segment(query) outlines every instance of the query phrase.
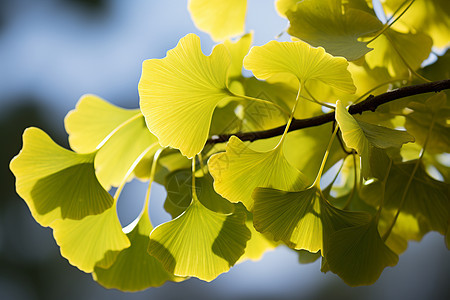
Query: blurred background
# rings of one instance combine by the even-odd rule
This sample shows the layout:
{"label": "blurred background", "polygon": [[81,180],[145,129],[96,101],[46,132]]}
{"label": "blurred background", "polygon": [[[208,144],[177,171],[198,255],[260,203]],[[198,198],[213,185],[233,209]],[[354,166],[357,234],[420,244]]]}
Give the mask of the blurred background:
{"label": "blurred background", "polygon": [[[209,54],[213,44],[208,35],[198,31],[194,26],[187,11],[187,2],[183,0],[137,0],[131,1],[109,0],[1,0],[0,5],[0,186],[0,299],[180,299],[330,299],[449,299],[450,257],[441,235],[430,233],[419,243],[411,242],[408,249],[401,257],[397,266],[385,270],[376,284],[367,287],[349,288],[336,275],[320,273],[320,262],[300,266],[296,253],[282,247],[268,253],[259,262],[246,262],[236,266],[210,283],[194,279],[179,283],[170,283],[138,293],[125,293],[101,287],[88,275],[73,267],[61,257],[50,228],[43,228],[34,221],[24,201],[14,191],[14,178],[8,168],[9,161],[21,149],[21,134],[26,127],[36,126],[46,131],[60,145],[68,147],[63,121],[65,114],[74,107],[80,96],[86,93],[96,94],[116,105],[128,108],[138,108],[137,85],[140,77],[142,60],[164,57],[167,50],[174,48],[180,38],[191,32],[200,36],[204,52]],[[276,14],[272,0],[249,0],[246,30],[254,30],[255,45],[262,45],[286,29],[287,21]],[[145,193],[145,186],[138,182],[132,182],[125,190],[119,202],[119,217],[124,226],[136,216],[138,208],[132,204],[138,203]],[[170,218],[163,210],[164,189],[156,186],[152,198],[152,222],[158,224]]]}

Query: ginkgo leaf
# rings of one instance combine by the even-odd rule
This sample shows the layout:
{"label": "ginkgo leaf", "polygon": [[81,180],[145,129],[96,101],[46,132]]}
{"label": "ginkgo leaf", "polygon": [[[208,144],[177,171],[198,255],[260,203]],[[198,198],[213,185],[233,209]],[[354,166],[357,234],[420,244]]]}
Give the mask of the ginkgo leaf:
{"label": "ginkgo leaf", "polygon": [[70,263],[86,273],[92,272],[96,263],[102,260],[107,252],[115,251],[119,251],[130,246],[130,241],[123,232],[117,214],[115,204],[111,208],[98,215],[88,216],[80,220],[56,220],[52,225],[54,238],[60,247],[61,255],[67,259]]}
{"label": "ginkgo leaf", "polygon": [[[175,218],[185,211],[190,204],[192,199],[192,171],[189,169],[184,169],[182,170],[178,170],[167,175],[165,179],[165,187],[167,192],[167,196],[164,205],[164,209],[171,214],[172,218]],[[213,180],[210,174],[206,174],[202,177],[196,177],[196,193],[201,202],[210,210],[221,213],[232,213],[234,210],[233,204],[216,193],[213,188]]]}
{"label": "ginkgo leaf", "polygon": [[59,146],[44,132],[37,128],[32,127],[25,130],[23,137],[23,147],[21,151],[11,162],[10,167],[16,178],[16,191],[24,199],[36,221],[43,226],[48,226],[58,219],[81,219],[89,215],[99,214],[113,205],[113,198],[102,187],[95,176],[94,163],[95,153],[79,154],[65,149]]}
{"label": "ginkgo leaf", "polygon": [[230,55],[224,45],[217,45],[210,56],[203,55],[200,46],[200,39],[195,34],[189,34],[180,40],[177,46],[168,52],[166,57],[162,59],[152,59],[144,61],[142,75],[139,84],[140,106],[150,131],[158,137],[160,143],[163,147],[170,146],[178,149],[186,156],[191,158],[202,150],[208,137],[209,129],[214,109],[220,101],[230,96],[226,86],[227,82],[227,71],[230,64]]}
{"label": "ginkgo leaf", "polygon": [[355,149],[361,157],[362,171],[364,178],[368,178],[371,174],[370,159],[372,148],[373,147],[384,149],[391,148],[400,148],[405,143],[414,142],[414,138],[405,131],[394,130],[386,127],[375,125],[361,121],[357,121],[352,115],[351,116],[340,101],[336,102],[336,109],[335,116],[341,130],[343,139],[347,147]]}
{"label": "ginkgo leaf", "polygon": [[[408,107],[414,111],[407,115],[406,116],[405,128],[416,138],[417,143],[423,146],[427,139],[427,146],[426,150],[431,153],[439,153],[450,152],[450,107],[446,106],[447,96],[443,91],[427,99],[425,103],[414,102],[408,103]],[[433,127],[431,132],[429,132],[429,127],[433,121]]]}
{"label": "ginkgo leaf", "polygon": [[321,252],[319,251],[315,253],[310,252],[306,250],[297,250],[299,263],[303,264],[307,264],[315,262],[315,261],[321,257],[322,257]]}
{"label": "ginkgo leaf", "polygon": [[374,219],[366,224],[344,228],[333,233],[329,238],[329,246],[325,254],[330,270],[338,275],[348,284],[352,286],[365,285],[373,284],[379,277],[384,269],[388,266],[394,267],[398,261],[398,256],[385,245],[378,232],[377,227],[377,221]]}
{"label": "ginkgo leaf", "polygon": [[[450,184],[438,181],[430,177],[426,172],[422,163],[420,163],[409,186],[402,208],[403,212],[411,214],[420,221],[421,220],[429,224],[432,230],[445,234],[448,226],[448,221],[450,218]],[[401,199],[417,160],[401,163],[394,163],[389,174],[386,185],[384,207],[395,210],[399,208]],[[376,205],[378,200],[376,196],[379,194],[381,188],[379,182],[374,182],[370,184],[363,186],[362,193],[363,199],[372,205]]]}
{"label": "ginkgo leaf", "polygon": [[[287,135],[284,144],[284,152],[287,159],[292,165],[300,170],[305,174],[307,178],[315,178],[318,172],[328,144],[333,131],[332,124],[324,124],[324,125],[308,128],[291,132]],[[330,149],[328,157],[324,169],[325,172],[336,163],[347,155],[342,149],[337,139],[335,139]]]}
{"label": "ginkgo leaf", "polygon": [[316,187],[312,187],[305,190],[290,192],[268,188],[256,188],[252,196],[255,201],[254,212],[254,226],[260,232],[270,232],[273,236],[275,240],[282,240],[290,247],[297,250],[303,249],[312,252],[316,252],[324,249],[328,235],[336,230],[362,223],[368,219],[368,214],[362,213],[339,210],[318,197],[318,191]]}
{"label": "ginkgo leaf", "polygon": [[179,276],[194,276],[206,281],[211,281],[219,275],[229,270],[243,254],[247,242],[250,238],[250,232],[245,225],[245,214],[241,212],[226,215],[214,212],[206,208],[198,201],[193,201],[186,211],[174,220],[162,224],[154,229],[151,234],[148,250],[150,254],[159,259],[167,271]]}
{"label": "ginkgo leaf", "polygon": [[151,134],[146,126],[143,115],[138,109],[134,110],[123,109],[110,104],[104,100],[93,95],[86,95],[81,98],[78,103],[75,110],[69,112],[65,119],[65,123],[66,129],[69,135],[69,141],[72,148],[79,152],[94,151],[100,146],[101,147],[96,156],[95,161],[96,175],[102,185],[108,190],[111,186],[117,186],[121,183],[131,166],[139,155],[151,145],[154,145],[155,151],[150,151],[149,155],[152,157],[159,145],[157,138]]}
{"label": "ginkgo leaf", "polygon": [[[436,47],[448,47],[450,42],[449,38],[450,36],[450,12],[448,8],[448,0],[416,0],[408,9],[399,21],[407,25],[416,30],[424,31],[431,36]],[[392,12],[394,11],[402,4],[403,0],[384,0],[384,6]]]}
{"label": "ginkgo leaf", "polygon": [[245,20],[247,5],[247,0],[229,0],[225,1],[219,0],[189,0],[188,8],[194,23],[200,30],[208,32],[214,41],[221,41],[233,36],[234,36],[244,33]]}
{"label": "ginkgo leaf", "polygon": [[376,17],[362,10],[351,8],[342,9],[342,0],[305,0],[297,2],[298,4],[286,12],[286,14],[290,22],[288,33],[316,47],[320,46],[324,47],[327,52],[335,56],[342,56],[351,61],[355,60],[363,56],[373,49],[367,47],[367,43],[357,40],[362,36],[375,32],[381,29],[383,25]]}
{"label": "ginkgo leaf", "polygon": [[401,33],[390,28],[380,36],[369,44],[374,50],[369,53],[364,57],[370,68],[381,67],[386,67],[391,75],[400,77],[408,74],[408,69],[405,62],[414,70],[418,69],[423,61],[429,56],[433,42],[429,36],[421,32],[409,33]]}
{"label": "ginkgo leaf", "polygon": [[94,152],[104,139],[123,123],[139,114],[139,109],[124,109],[113,105],[101,98],[95,95],[88,94],[81,97],[78,102],[75,109],[69,112],[66,116],[64,121],[66,130],[69,135],[69,139],[70,147],[75,151],[82,153]]}
{"label": "ginkgo leaf", "polygon": [[233,78],[240,77],[242,72],[243,62],[244,57],[248,54],[250,48],[253,40],[253,33],[244,34],[240,39],[235,42],[228,40],[224,41],[224,45],[228,50],[230,54],[231,58],[231,63],[228,75],[229,78]]}
{"label": "ginkgo leaf", "polygon": [[233,203],[242,202],[247,209],[252,212],[253,206],[253,200],[250,196],[256,187],[271,187],[288,190],[293,189],[302,189],[306,186],[307,178],[298,170],[289,164],[282,151],[282,147],[276,148],[267,152],[259,152],[252,150],[245,144],[236,137],[232,136],[227,144],[226,152],[213,155],[208,162],[210,172],[214,179],[214,188],[216,192]]}
{"label": "ginkgo leaf", "polygon": [[277,12],[280,16],[285,17],[286,17],[286,12],[290,9],[296,6],[297,3],[301,1],[302,0],[276,0],[275,5]]}
{"label": "ginkgo leaf", "polygon": [[249,260],[255,261],[260,260],[265,253],[272,250],[279,245],[279,242],[273,241],[269,234],[262,234],[255,229],[253,225],[253,214],[249,212],[245,209],[242,204],[237,204],[238,208],[240,205],[242,210],[246,212],[247,217],[246,221],[246,225],[248,229],[249,229],[251,233],[251,237],[248,241],[246,246],[245,253],[241,257],[238,262],[239,263]]}
{"label": "ginkgo leaf", "polygon": [[118,289],[122,291],[136,291],[143,290],[147,288],[160,286],[169,280],[181,281],[184,278],[178,278],[167,272],[158,260],[154,257],[148,254],[147,250],[149,242],[149,237],[150,233],[153,228],[148,217],[148,214],[144,213],[140,217],[139,221],[135,227],[127,235],[131,243],[130,247],[125,249],[120,252],[112,265],[107,268],[96,266],[93,274],[93,278],[104,287]]}
{"label": "ginkgo leaf", "polygon": [[348,63],[346,59],[342,57],[334,57],[326,52],[322,47],[314,48],[302,41],[286,42],[271,41],[263,46],[254,46],[244,60],[244,67],[252,71],[255,76],[260,79],[266,79],[276,74],[283,73],[293,74],[301,82],[306,82],[309,80],[316,80],[347,93],[354,93],[356,89],[352,80],[351,75],[347,69]]}

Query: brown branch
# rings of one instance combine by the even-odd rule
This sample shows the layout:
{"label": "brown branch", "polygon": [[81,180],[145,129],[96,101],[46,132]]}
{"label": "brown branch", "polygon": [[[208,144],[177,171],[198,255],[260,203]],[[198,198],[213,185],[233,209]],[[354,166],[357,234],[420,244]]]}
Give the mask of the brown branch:
{"label": "brown branch", "polygon": [[[410,96],[433,92],[438,92],[443,90],[450,89],[450,79],[444,80],[409,86],[399,88],[376,96],[370,95],[363,101],[349,107],[349,114],[360,114],[365,111],[374,111],[381,105],[395,100]],[[267,130],[251,132],[215,135],[207,140],[207,144],[213,144],[222,143],[228,141],[230,137],[234,135],[243,141],[252,141],[274,137],[283,134],[285,127],[284,125],[282,126]],[[334,111],[326,114],[321,115],[305,119],[293,119],[288,132],[297,130],[321,125],[335,120]]]}

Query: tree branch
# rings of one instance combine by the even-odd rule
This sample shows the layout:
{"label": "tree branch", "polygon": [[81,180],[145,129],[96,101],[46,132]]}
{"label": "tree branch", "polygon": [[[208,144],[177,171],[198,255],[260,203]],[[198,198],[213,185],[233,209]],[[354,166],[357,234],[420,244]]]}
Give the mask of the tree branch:
{"label": "tree branch", "polygon": [[[450,79],[444,80],[409,86],[399,88],[376,96],[370,95],[363,101],[350,106],[348,110],[350,114],[360,114],[365,111],[374,111],[381,105],[395,100],[410,96],[432,92],[438,92],[443,90],[450,89]],[[209,144],[213,144],[222,143],[228,141],[230,137],[234,135],[243,141],[252,141],[269,138],[283,134],[285,127],[284,125],[282,126],[267,130],[251,132],[215,135],[208,139],[206,143]],[[335,120],[334,111],[326,114],[321,115],[305,119],[293,119],[288,132],[321,125]]]}

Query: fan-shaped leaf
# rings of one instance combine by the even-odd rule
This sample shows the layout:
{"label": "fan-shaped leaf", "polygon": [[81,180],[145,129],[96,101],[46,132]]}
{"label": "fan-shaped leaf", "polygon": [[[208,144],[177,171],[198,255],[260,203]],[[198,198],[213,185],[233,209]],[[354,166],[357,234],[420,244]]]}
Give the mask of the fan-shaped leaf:
{"label": "fan-shaped leaf", "polygon": [[188,6],[192,18],[195,24],[200,30],[208,32],[215,41],[219,41],[224,40],[230,37],[238,35],[244,32],[245,20],[247,5],[247,0],[229,0],[225,1],[221,0],[190,0]]}
{"label": "fan-shaped leaf", "polygon": [[[448,47],[450,42],[449,38],[450,36],[450,11],[448,8],[448,0],[416,0],[401,18],[399,21],[407,25],[414,30],[424,31],[431,36],[436,47]],[[403,0],[385,0],[383,5],[392,12],[394,11],[402,4]]]}
{"label": "fan-shaped leaf", "polygon": [[214,155],[209,159],[208,164],[210,172],[214,179],[214,188],[216,192],[233,203],[242,202],[250,212],[253,208],[253,200],[250,195],[256,187],[271,187],[288,190],[293,189],[303,189],[306,185],[307,179],[302,173],[288,163],[284,156],[281,147],[265,152],[257,152],[249,148],[241,141],[236,137],[232,136],[227,145],[226,152]]}
{"label": "fan-shaped leaf", "polygon": [[309,80],[316,80],[331,86],[344,92],[354,93],[356,89],[354,85],[350,74],[347,69],[348,63],[346,59],[341,57],[335,57],[325,52],[323,48],[314,48],[302,41],[290,42],[284,42],[272,41],[262,46],[254,46],[244,60],[244,67],[252,71],[255,76],[260,79],[266,79],[276,74],[283,73],[293,74],[301,82],[305,82]]}
{"label": "fan-shaped leaf", "polygon": [[319,198],[317,194],[318,192],[316,187],[312,187],[305,190],[293,192],[289,192],[267,188],[256,188],[252,196],[255,202],[254,211],[254,224],[256,229],[261,232],[270,232],[276,240],[282,240],[290,247],[298,250],[303,249],[312,252],[316,252],[322,250],[326,247],[326,240],[330,234],[336,230],[357,224],[361,224],[368,219],[368,214],[340,210],[333,207],[325,201]]}
{"label": "fan-shaped leaf", "polygon": [[[450,218],[450,184],[438,181],[430,177],[426,172],[422,163],[420,163],[407,192],[402,209],[404,212],[412,215],[420,221],[424,221],[430,225],[431,229],[439,232],[445,235],[448,225],[448,221]],[[395,163],[392,167],[386,184],[385,199],[384,205],[387,209],[398,210],[403,193],[414,168],[416,161],[411,161],[403,163]],[[378,198],[375,196],[379,194],[381,187],[377,181],[363,187],[362,192],[363,199],[372,205],[376,205]]]}
{"label": "fan-shaped leaf", "polygon": [[19,195],[24,199],[37,222],[43,226],[48,226],[58,219],[81,219],[89,215],[99,214],[113,205],[113,199],[102,187],[95,176],[94,163],[95,153],[83,154],[78,154],[63,148],[54,143],[48,135],[40,129],[31,127],[25,130],[23,137],[23,147],[20,153],[12,160],[10,167],[16,178],[16,189]]}
{"label": "fan-shaped leaf", "polygon": [[240,77],[242,72],[243,62],[244,57],[248,54],[250,48],[253,40],[253,33],[244,34],[240,39],[235,42],[228,40],[224,41],[224,44],[228,50],[231,56],[231,63],[228,75],[231,78]]}
{"label": "fan-shaped leaf", "polygon": [[54,238],[60,247],[61,255],[67,259],[73,265],[85,272],[89,273],[93,271],[96,264],[102,260],[109,251],[119,251],[130,246],[130,242],[126,235],[122,232],[122,228],[119,222],[116,211],[116,207],[114,204],[111,208],[98,215],[88,216],[80,220],[56,220],[52,225]]}
{"label": "fan-shaped leaf", "polygon": [[408,69],[405,64],[405,62],[414,70],[418,69],[423,61],[429,56],[433,42],[429,36],[421,32],[409,33],[404,33],[396,31],[392,29],[387,29],[385,33],[369,44],[374,50],[368,53],[365,57],[366,61],[371,68],[380,67],[386,67],[392,76],[404,76],[408,74]]}
{"label": "fan-shaped leaf", "polygon": [[137,291],[152,287],[160,286],[169,280],[179,281],[183,278],[178,278],[167,272],[156,258],[148,254],[147,250],[149,242],[149,234],[153,228],[148,217],[147,212],[141,215],[138,224],[127,234],[132,246],[121,251],[112,265],[107,268],[96,266],[94,270],[93,276],[96,281],[107,288],[115,288],[124,291]]}
{"label": "fan-shaped leaf", "polygon": [[352,8],[342,9],[342,0],[306,0],[299,1],[297,5],[288,10],[286,14],[290,22],[288,33],[316,47],[320,46],[324,47],[327,52],[335,56],[342,56],[351,61],[355,60],[363,56],[373,49],[367,47],[367,42],[358,41],[359,37],[375,32],[381,29],[383,25],[376,17],[362,10]]}
{"label": "fan-shaped leaf", "polygon": [[163,147],[168,146],[179,149],[186,156],[190,158],[202,150],[207,139],[213,112],[217,104],[225,98],[230,97],[226,86],[227,80],[227,71],[230,64],[230,57],[225,45],[216,45],[210,57],[203,55],[200,46],[200,40],[195,34],[189,34],[181,39],[176,47],[168,52],[166,57],[162,59],[152,59],[144,61],[142,76],[139,84],[140,106],[150,131],[156,135]]}
{"label": "fan-shaped leaf", "polygon": [[329,247],[325,253],[325,255],[330,270],[338,275],[348,284],[352,286],[373,284],[378,278],[386,266],[395,266],[398,261],[398,256],[384,244],[377,230],[377,223],[374,218],[372,221],[362,225],[341,229],[332,234],[329,239]]}
{"label": "fan-shaped leaf", "polygon": [[75,109],[69,112],[66,116],[64,121],[66,130],[69,135],[69,141],[71,148],[75,151],[82,153],[86,153],[95,151],[102,141],[118,127],[126,121],[140,113],[138,109],[131,110],[120,108],[109,103],[103,99],[95,95],[88,94],[81,97],[78,102]]}
{"label": "fan-shaped leaf", "polygon": [[245,225],[245,214],[241,212],[227,215],[214,212],[206,208],[198,201],[193,201],[186,211],[177,218],[155,228],[150,235],[150,241],[148,249],[149,253],[161,261],[167,271],[179,276],[194,276],[206,281],[211,281],[223,272],[227,272],[243,254],[247,242],[250,238],[250,232]]}
{"label": "fan-shaped leaf", "polygon": [[400,148],[405,143],[414,141],[414,138],[405,131],[394,130],[389,128],[371,124],[362,121],[358,121],[351,115],[348,112],[340,101],[338,101],[336,107],[336,120],[340,127],[342,133],[342,137],[347,147],[355,149],[361,157],[363,177],[367,178],[371,175],[370,162],[372,147],[384,149],[391,148]]}

